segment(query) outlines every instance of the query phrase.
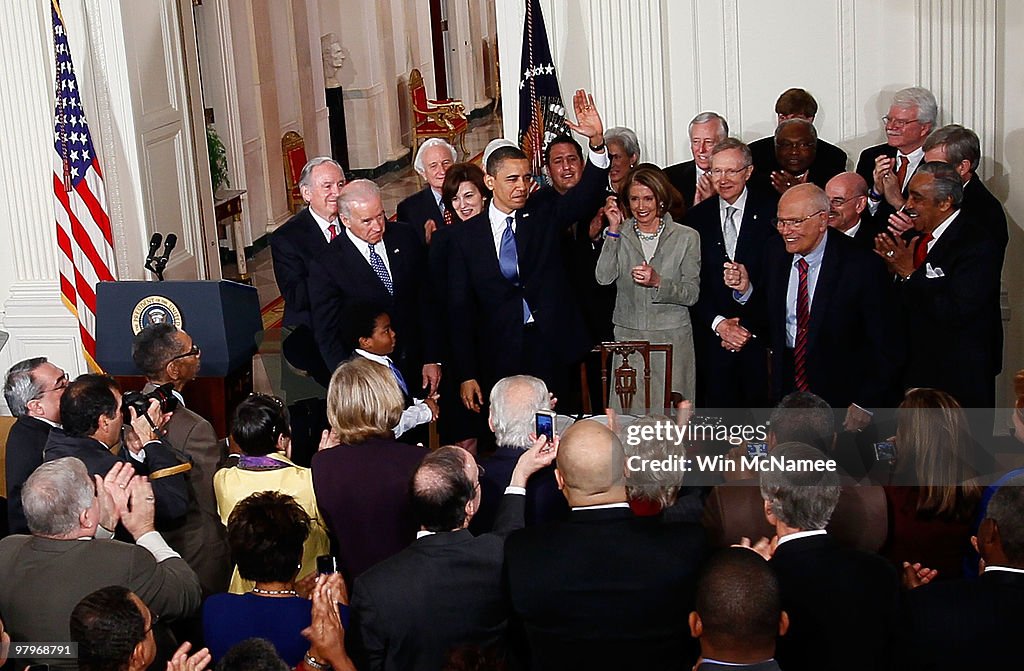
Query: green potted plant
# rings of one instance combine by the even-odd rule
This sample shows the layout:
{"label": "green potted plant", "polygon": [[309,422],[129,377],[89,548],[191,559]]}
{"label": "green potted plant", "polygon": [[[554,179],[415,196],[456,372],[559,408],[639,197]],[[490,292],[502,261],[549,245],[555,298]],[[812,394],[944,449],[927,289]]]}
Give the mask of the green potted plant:
{"label": "green potted plant", "polygon": [[212,124],[206,124],[206,133],[213,191],[215,195],[225,187],[230,187],[226,150],[224,145]]}

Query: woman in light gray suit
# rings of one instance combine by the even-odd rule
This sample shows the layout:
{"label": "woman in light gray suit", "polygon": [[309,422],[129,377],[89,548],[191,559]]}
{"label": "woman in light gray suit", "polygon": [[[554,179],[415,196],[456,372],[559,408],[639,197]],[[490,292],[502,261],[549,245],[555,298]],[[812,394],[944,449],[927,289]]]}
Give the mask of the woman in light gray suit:
{"label": "woman in light gray suit", "polygon": [[[648,164],[639,166],[626,177],[617,208],[610,197],[606,209],[609,225],[605,233],[606,238],[595,269],[596,281],[604,286],[616,282],[617,296],[613,314],[614,334],[617,341],[644,340],[653,344],[666,343],[673,345],[672,387],[687,399],[693,399],[695,388],[694,346],[688,306],[695,304],[699,296],[700,242],[698,231],[677,223],[669,215],[672,187],[661,170]],[[658,406],[664,396],[664,358],[656,354],[651,357],[652,405]],[[642,401],[642,361],[631,361],[638,374],[638,392],[629,411],[633,414],[645,414],[650,410],[640,408]]]}

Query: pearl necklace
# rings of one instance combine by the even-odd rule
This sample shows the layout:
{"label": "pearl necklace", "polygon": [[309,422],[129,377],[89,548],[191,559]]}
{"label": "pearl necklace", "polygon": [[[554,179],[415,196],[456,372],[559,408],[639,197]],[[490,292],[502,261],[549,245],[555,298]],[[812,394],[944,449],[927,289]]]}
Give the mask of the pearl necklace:
{"label": "pearl necklace", "polygon": [[649,234],[643,233],[640,229],[637,223],[634,223],[634,230],[639,239],[645,241],[652,241],[657,239],[663,231],[665,227],[665,221],[662,219],[657,230],[653,233]]}
{"label": "pearl necklace", "polygon": [[295,589],[269,590],[253,586],[250,592],[260,595],[276,596],[283,595],[298,596],[298,595]]}

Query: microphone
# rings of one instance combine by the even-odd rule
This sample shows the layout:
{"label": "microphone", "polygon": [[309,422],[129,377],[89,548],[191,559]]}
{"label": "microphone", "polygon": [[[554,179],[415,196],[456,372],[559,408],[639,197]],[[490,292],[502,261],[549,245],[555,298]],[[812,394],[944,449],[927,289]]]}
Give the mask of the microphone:
{"label": "microphone", "polygon": [[168,259],[172,251],[175,247],[177,239],[177,236],[173,233],[169,233],[166,237],[164,250],[163,253],[162,258],[165,264]]}
{"label": "microphone", "polygon": [[151,260],[154,258],[163,238],[162,234],[156,231],[151,238],[149,245],[149,252],[147,257],[147,261]]}

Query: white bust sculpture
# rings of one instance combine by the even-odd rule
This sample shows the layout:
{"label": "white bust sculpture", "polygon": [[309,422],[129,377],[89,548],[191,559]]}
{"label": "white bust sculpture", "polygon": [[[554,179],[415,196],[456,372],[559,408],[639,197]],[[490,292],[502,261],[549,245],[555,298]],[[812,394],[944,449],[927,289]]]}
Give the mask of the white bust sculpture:
{"label": "white bust sculpture", "polygon": [[343,67],[345,56],[344,50],[336,38],[334,33],[329,33],[321,36],[321,45],[325,82],[325,88],[339,88],[341,85],[337,78],[338,71]]}

